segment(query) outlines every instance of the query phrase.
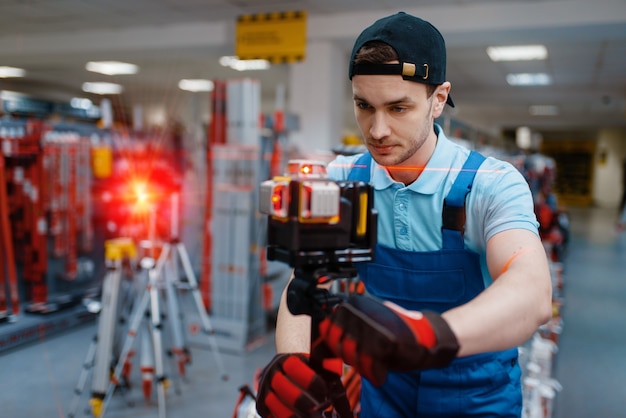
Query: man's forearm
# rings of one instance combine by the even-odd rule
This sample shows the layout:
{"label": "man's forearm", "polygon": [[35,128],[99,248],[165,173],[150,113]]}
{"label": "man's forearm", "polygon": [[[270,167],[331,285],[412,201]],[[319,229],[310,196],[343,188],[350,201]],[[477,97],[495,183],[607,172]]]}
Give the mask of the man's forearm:
{"label": "man's forearm", "polygon": [[286,289],[282,294],[278,312],[275,338],[277,352],[281,353],[310,352],[310,334],[311,318],[307,315],[292,315],[287,306],[286,299]]}
{"label": "man's forearm", "polygon": [[546,297],[533,289],[528,288],[533,285],[526,283],[521,284],[521,277],[510,277],[502,277],[500,282],[495,283],[472,301],[467,304],[444,313],[443,315],[457,336],[461,348],[458,355],[463,356],[484,352],[507,349],[517,346],[525,342],[536,330],[539,325],[549,318],[543,313],[549,310]]}

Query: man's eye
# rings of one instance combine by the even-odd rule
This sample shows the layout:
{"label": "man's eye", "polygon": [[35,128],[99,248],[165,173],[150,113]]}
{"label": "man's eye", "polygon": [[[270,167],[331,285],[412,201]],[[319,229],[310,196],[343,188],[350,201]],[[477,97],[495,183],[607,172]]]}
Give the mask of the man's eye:
{"label": "man's eye", "polygon": [[392,110],[393,112],[400,113],[404,112],[408,109],[406,107],[396,106],[397,107],[393,107]]}
{"label": "man's eye", "polygon": [[356,104],[359,109],[366,109],[370,108],[369,104],[364,102],[357,102],[357,104]]}

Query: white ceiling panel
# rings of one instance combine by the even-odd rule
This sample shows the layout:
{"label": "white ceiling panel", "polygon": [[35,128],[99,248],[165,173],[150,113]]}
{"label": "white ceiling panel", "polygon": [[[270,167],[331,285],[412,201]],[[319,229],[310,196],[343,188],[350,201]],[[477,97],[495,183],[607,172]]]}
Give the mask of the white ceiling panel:
{"label": "white ceiling panel", "polygon": [[[180,78],[208,77],[214,79],[247,76],[259,78],[268,102],[272,101],[276,85],[289,82],[289,65],[275,66],[269,71],[243,74],[218,66],[219,55],[234,54],[234,23],[240,14],[303,10],[308,12],[309,39],[330,40],[343,48],[347,57],[353,41],[360,29],[377,18],[397,10],[404,10],[424,17],[436,24],[444,35],[448,49],[448,77],[453,86],[452,94],[457,105],[456,115],[468,123],[491,129],[508,129],[524,124],[540,129],[595,129],[608,126],[626,127],[625,99],[626,91],[626,1],[622,0],[410,0],[43,0],[17,1],[1,0],[0,5],[0,65],[24,66],[29,76],[22,80],[0,79],[0,89],[18,89],[44,97],[69,97],[79,92],[82,82],[107,78],[83,70],[87,60],[114,59],[132,62],[140,66],[139,75],[118,78],[126,87],[124,100],[167,100],[169,105],[182,97],[175,87]],[[543,43],[549,48],[548,61],[517,63],[491,63],[484,49],[490,45],[515,45],[525,43]],[[548,72],[555,79],[552,86],[537,88],[510,87],[506,82],[507,72]],[[556,104],[563,110],[558,117],[530,117],[527,107],[532,104]],[[352,104],[346,91],[346,108],[349,115]]]}

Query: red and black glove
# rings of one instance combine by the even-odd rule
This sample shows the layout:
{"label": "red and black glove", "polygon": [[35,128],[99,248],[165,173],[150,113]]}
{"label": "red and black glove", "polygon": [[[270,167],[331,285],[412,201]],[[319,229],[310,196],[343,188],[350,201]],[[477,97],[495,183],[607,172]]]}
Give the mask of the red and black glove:
{"label": "red and black glove", "polygon": [[439,314],[432,312],[418,312],[404,313],[399,310],[388,306],[370,297],[354,295],[342,303],[326,318],[320,324],[320,335],[332,353],[354,368],[363,376],[376,385],[383,384],[388,371],[406,371],[447,366],[456,356],[459,346],[456,337],[445,320]]}
{"label": "red and black glove", "polygon": [[262,418],[283,418],[300,417],[307,418],[315,416],[322,417],[325,408],[329,405],[328,398],[328,387],[323,377],[318,374],[310,367],[308,354],[299,353],[292,354],[277,354],[265,368],[262,373],[257,397],[256,408]]}

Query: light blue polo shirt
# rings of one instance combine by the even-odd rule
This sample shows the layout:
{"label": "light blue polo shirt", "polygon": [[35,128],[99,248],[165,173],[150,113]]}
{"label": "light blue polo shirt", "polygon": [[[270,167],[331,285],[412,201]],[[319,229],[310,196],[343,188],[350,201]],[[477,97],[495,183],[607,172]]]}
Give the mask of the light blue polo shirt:
{"label": "light blue polo shirt", "polygon": [[[443,202],[469,154],[469,150],[447,139],[440,127],[434,124],[438,137],[436,148],[426,167],[417,180],[408,186],[393,180],[385,169],[372,160],[370,181],[375,190],[375,206],[378,212],[378,243],[385,246],[410,251],[434,251],[442,248],[441,230]],[[532,194],[526,181],[518,170],[506,162],[489,156],[479,169],[467,199],[467,215],[464,239],[466,248],[480,254],[483,277],[487,287],[492,281],[486,269],[486,242],[494,235],[505,230],[520,228],[538,233],[538,224],[534,211]],[[345,180],[359,155],[351,156],[339,156],[328,165],[329,178],[336,180]]]}

